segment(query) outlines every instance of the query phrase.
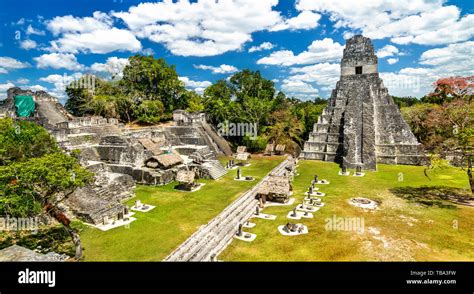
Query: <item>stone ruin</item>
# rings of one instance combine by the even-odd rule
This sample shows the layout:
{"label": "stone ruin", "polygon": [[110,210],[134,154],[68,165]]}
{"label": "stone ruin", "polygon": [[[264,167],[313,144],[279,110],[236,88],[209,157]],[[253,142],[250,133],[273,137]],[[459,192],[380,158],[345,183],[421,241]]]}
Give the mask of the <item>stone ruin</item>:
{"label": "stone ruin", "polygon": [[[204,113],[192,114],[179,110],[173,114],[174,124],[144,128],[127,128],[116,119],[109,119],[97,116],[75,117],[67,112],[56,98],[43,91],[35,92],[18,88],[10,88],[6,100],[0,103],[0,116],[33,121],[45,127],[54,137],[60,146],[67,151],[80,150],[80,161],[83,166],[95,173],[95,182],[78,189],[63,202],[66,213],[77,216],[87,222],[95,224],[102,223],[104,219],[114,220],[119,218],[127,208],[121,203],[133,196],[135,184],[160,185],[166,184],[175,180],[178,172],[183,169],[195,172],[197,178],[218,179],[228,172],[215,157],[221,154],[228,155],[231,150],[228,144],[206,121]],[[30,117],[24,118],[17,117],[14,100],[16,95],[25,95],[32,96],[35,103],[35,113]]]}
{"label": "stone ruin", "polygon": [[42,253],[37,250],[32,250],[15,244],[0,250],[0,262],[60,262],[65,261],[70,257],[66,255],[54,252]]}
{"label": "stone ruin", "polygon": [[361,35],[357,35],[347,40],[341,63],[341,76],[328,101],[328,105],[318,120],[304,145],[304,149],[300,156],[305,159],[313,159],[327,161],[333,161],[349,168],[361,167],[365,169],[376,169],[376,163],[420,165],[427,163],[427,158],[424,153],[422,145],[416,139],[384,85],[379,75],[377,66],[378,62],[371,40]]}
{"label": "stone ruin", "polygon": [[269,201],[281,203],[287,203],[291,194],[292,190],[292,186],[290,181],[291,181],[289,177],[284,175],[271,175],[264,181],[263,181],[257,192],[257,198],[260,199],[261,203],[265,204],[267,200]]}
{"label": "stone ruin", "polygon": [[349,200],[349,204],[360,208],[372,210],[376,209],[379,205],[377,202],[367,198],[360,197],[356,197]]}

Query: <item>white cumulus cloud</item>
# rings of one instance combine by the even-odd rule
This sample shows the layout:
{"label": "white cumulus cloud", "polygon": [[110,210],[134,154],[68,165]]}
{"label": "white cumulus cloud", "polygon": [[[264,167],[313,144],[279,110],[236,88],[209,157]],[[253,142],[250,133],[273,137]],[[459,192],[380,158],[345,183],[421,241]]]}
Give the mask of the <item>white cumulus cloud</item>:
{"label": "white cumulus cloud", "polygon": [[322,40],[316,40],[304,51],[296,55],[291,51],[287,50],[283,50],[272,52],[269,56],[262,58],[257,61],[258,64],[277,65],[287,66],[296,65],[314,64],[315,63],[332,61],[340,59],[342,56],[344,46],[334,41],[330,38],[326,38]]}
{"label": "white cumulus cloud", "polygon": [[140,41],[136,38],[134,34],[128,30],[114,27],[114,20],[112,16],[104,12],[96,11],[89,17],[75,17],[71,15],[53,17],[54,18],[45,22],[48,29],[57,39],[50,41],[49,51],[65,53],[93,53],[104,54],[116,51],[120,51],[139,52],[142,48]]}
{"label": "white cumulus cloud", "polygon": [[254,46],[250,47],[248,51],[249,53],[261,51],[266,50],[270,50],[274,48],[274,44],[273,44],[270,42],[264,42],[257,46]]}
{"label": "white cumulus cloud", "polygon": [[204,92],[205,88],[206,88],[213,84],[209,81],[195,81],[190,79],[189,77],[183,76],[184,77],[179,77],[179,80],[183,82],[187,88],[196,92],[199,94],[201,94]]}
{"label": "white cumulus cloud", "polygon": [[398,62],[399,60],[399,58],[388,58],[387,61],[388,64],[392,65]]}
{"label": "white cumulus cloud", "polygon": [[20,46],[21,48],[27,50],[34,49],[37,47],[37,43],[34,40],[28,39],[20,42]]}
{"label": "white cumulus cloud", "polygon": [[29,35],[35,35],[44,36],[46,33],[44,31],[34,28],[31,24],[29,25],[28,26],[26,30],[26,34]]}
{"label": "white cumulus cloud", "polygon": [[171,1],[165,1],[153,3],[144,3],[130,7],[127,12],[119,12],[113,13],[114,16],[123,20],[134,34],[140,38],[147,38],[154,42],[161,43],[175,55],[186,56],[212,56],[221,54],[229,51],[240,50],[244,43],[252,40],[251,33],[268,29],[283,21],[278,11],[272,9],[278,4],[278,0],[261,0],[257,1],[251,0],[217,1],[200,0],[192,3],[185,0],[175,2]]}
{"label": "white cumulus cloud", "polygon": [[49,68],[58,69],[63,68],[69,70],[81,70],[85,67],[83,65],[79,64],[76,58],[73,54],[53,53],[48,54],[44,54],[38,57],[33,58],[37,63],[37,68]]}
{"label": "white cumulus cloud", "polygon": [[9,82],[8,83],[0,84],[0,100],[2,100],[6,99],[7,95],[7,90],[15,86],[13,83]]}
{"label": "white cumulus cloud", "polygon": [[62,100],[66,99],[67,96],[65,92],[66,87],[72,82],[82,77],[82,73],[75,73],[71,75],[64,74],[62,75],[56,74],[52,74],[45,77],[40,78],[39,81],[45,82],[54,85],[54,87],[49,93],[54,96]]}
{"label": "white cumulus cloud", "polygon": [[340,75],[340,65],[336,63],[319,63],[317,64],[301,67],[294,67],[290,69],[290,76],[283,80],[282,85],[282,89],[288,92],[289,95],[304,99],[314,98],[313,95],[319,92],[318,88],[327,91],[335,87],[335,85]]}
{"label": "white cumulus cloud", "polygon": [[199,65],[194,65],[195,68],[205,70],[209,70],[214,74],[228,74],[233,73],[238,71],[238,69],[231,65],[223,64],[219,66]]}
{"label": "white cumulus cloud", "polygon": [[37,91],[45,91],[49,90],[45,87],[41,85],[37,85],[39,84],[35,85],[26,86],[23,88],[26,88],[36,92]]}
{"label": "white cumulus cloud", "polygon": [[295,17],[287,19],[271,28],[270,31],[293,30],[304,30],[316,28],[321,17],[321,15],[310,11],[303,11]]}
{"label": "white cumulus cloud", "polygon": [[296,8],[301,11],[310,11],[327,14],[336,28],[360,29],[365,36],[375,39],[391,38],[392,42],[398,44],[407,44],[412,43],[426,45],[436,45],[469,40],[474,34],[474,15],[468,14],[462,16],[459,8],[453,5],[446,5],[446,0],[408,0],[386,1],[361,1],[355,2],[344,0],[298,0]]}
{"label": "white cumulus cloud", "polygon": [[299,94],[306,94],[310,93],[315,94],[319,91],[310,84],[302,81],[289,79],[289,80],[284,81],[282,85],[282,90],[283,90],[293,96]]}
{"label": "white cumulus cloud", "polygon": [[82,17],[84,18],[75,17],[71,15],[54,17],[53,19],[46,22],[48,28],[54,35],[58,35],[62,33],[79,33],[92,32],[96,30],[103,29],[107,29],[111,28],[112,24],[112,18],[108,15],[102,12],[97,11],[94,12],[92,17]]}
{"label": "white cumulus cloud", "polygon": [[22,62],[16,59],[10,57],[6,57],[4,56],[5,57],[0,57],[0,73],[6,74],[10,70],[21,69],[25,68],[30,67],[30,64],[26,62]]}
{"label": "white cumulus cloud", "polygon": [[378,58],[383,58],[393,56],[398,54],[399,52],[398,48],[392,45],[385,45],[385,46],[378,50],[377,50],[376,54]]}
{"label": "white cumulus cloud", "polygon": [[121,78],[123,74],[123,70],[126,66],[130,64],[128,58],[109,57],[106,61],[105,63],[95,63],[91,65],[90,69],[93,71],[97,72],[106,73],[110,75],[115,78]]}
{"label": "white cumulus cloud", "polygon": [[438,66],[442,66],[444,67],[449,66],[450,68],[458,66],[464,67],[466,63],[472,65],[474,65],[472,61],[474,54],[474,41],[470,41],[462,43],[451,44],[445,47],[432,49],[423,52],[420,58],[420,63],[422,64]]}
{"label": "white cumulus cloud", "polygon": [[51,41],[51,46],[50,50],[55,52],[72,53],[76,53],[80,52],[85,53],[91,53],[104,54],[116,51],[124,51],[137,52],[142,49],[141,43],[136,38],[130,31],[116,28],[112,28],[110,29],[98,29],[90,32],[82,33],[69,33],[63,34],[61,38]]}
{"label": "white cumulus cloud", "polygon": [[397,72],[389,73],[381,73],[385,85],[389,90],[391,95],[402,96],[413,96],[420,97],[425,95],[433,90],[433,84],[437,79],[452,76],[474,76],[474,61],[472,57],[474,54],[474,41],[469,41],[461,43],[451,44],[447,46],[428,50],[422,53],[419,61],[421,65],[420,67],[412,67],[404,68]]}

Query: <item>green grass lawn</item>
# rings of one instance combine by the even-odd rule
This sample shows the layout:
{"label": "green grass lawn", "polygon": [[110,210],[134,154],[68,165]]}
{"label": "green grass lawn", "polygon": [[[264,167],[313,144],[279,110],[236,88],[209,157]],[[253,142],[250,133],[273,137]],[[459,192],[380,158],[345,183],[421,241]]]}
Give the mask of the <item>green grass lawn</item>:
{"label": "green grass lawn", "polygon": [[[432,172],[429,180],[423,173],[424,167],[406,166],[379,165],[377,172],[367,172],[363,178],[338,176],[339,168],[337,164],[317,161],[300,161],[298,171],[300,175],[295,177],[294,186],[295,205],[290,206],[265,208],[264,212],[277,215],[277,219],[273,221],[253,219],[257,226],[247,231],[257,234],[257,239],[250,243],[235,240],[218,258],[227,261],[371,261],[376,260],[399,261],[429,261],[474,260],[474,207],[455,205],[430,195],[437,191],[455,188],[468,189],[468,181],[465,172],[455,168],[449,168]],[[286,215],[296,204],[301,202],[314,174],[331,182],[329,185],[317,185],[327,195],[322,199],[326,205],[316,212],[313,219],[291,220],[308,226],[309,234],[289,237],[280,235],[276,228],[288,222]],[[346,218],[358,217],[364,219],[364,231],[360,233],[349,231],[326,230],[326,219],[334,216]],[[366,197],[381,202],[378,210],[366,211],[348,204],[349,199],[356,196]],[[421,186],[430,186],[421,190]],[[457,193],[456,189],[452,189],[452,193]]]}
{"label": "green grass lawn", "polygon": [[[130,228],[120,227],[105,232],[89,227],[84,229],[81,233],[81,238],[84,248],[84,256],[86,261],[159,261],[163,259],[200,227],[216,216],[227,206],[240,195],[254,185],[264,176],[284,159],[283,157],[258,157],[250,160],[251,165],[242,169],[242,176],[253,176],[257,178],[254,182],[233,181],[237,170],[233,170],[217,181],[209,180],[198,180],[206,184],[197,192],[181,192],[174,189],[176,182],[160,187],[138,185],[136,191],[136,197],[128,202],[129,206],[133,205],[134,201],[140,199],[143,203],[158,206],[153,210],[146,213],[138,212],[133,216],[138,219],[130,224]],[[223,158],[222,163],[227,159]]]}

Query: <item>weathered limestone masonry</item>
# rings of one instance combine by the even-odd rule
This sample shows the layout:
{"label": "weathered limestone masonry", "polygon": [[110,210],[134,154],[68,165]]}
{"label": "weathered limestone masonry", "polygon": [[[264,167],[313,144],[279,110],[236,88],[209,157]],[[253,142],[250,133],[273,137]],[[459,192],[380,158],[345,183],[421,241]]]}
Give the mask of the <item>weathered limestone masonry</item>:
{"label": "weathered limestone masonry", "polygon": [[301,158],[337,162],[349,168],[361,167],[365,169],[376,169],[376,163],[418,165],[427,163],[427,159],[423,152],[423,147],[417,140],[404,120],[397,106],[392,99],[379,76],[377,67],[378,61],[371,40],[361,35],[357,35],[347,41],[341,64],[341,76],[323,112],[304,146]]}
{"label": "weathered limestone masonry", "polygon": [[214,261],[221,252],[231,243],[239,225],[248,220],[255,212],[259,202],[256,198],[257,193],[261,186],[268,179],[270,175],[284,175],[287,171],[286,167],[291,164],[290,158],[287,158],[275,168],[256,185],[241,196],[227,207],[217,216],[204,226],[203,226],[170,254],[164,261]]}
{"label": "weathered limestone masonry", "polygon": [[43,91],[22,90],[21,88],[15,87],[7,90],[7,99],[0,106],[0,117],[6,117],[4,116],[15,117],[15,108],[14,97],[18,95],[27,95],[33,97],[36,105],[36,111],[34,117],[34,119],[49,129],[54,128],[56,124],[64,122],[73,117],[59,103],[56,98]]}
{"label": "weathered limestone masonry", "polygon": [[[167,128],[172,135],[191,133],[191,137],[184,135],[180,136],[182,143],[187,144],[197,144],[193,142],[198,138],[204,141],[200,144],[209,146],[214,153],[228,156],[232,156],[232,151],[228,142],[214,130],[212,126],[207,123],[206,117],[205,113],[189,113],[183,110],[175,110],[173,113],[173,120],[176,122],[177,126]],[[187,142],[183,141],[187,139]]]}
{"label": "weathered limestone masonry", "polygon": [[[95,224],[103,223],[104,219],[113,220],[121,216],[126,209],[122,202],[134,196],[135,184],[163,185],[174,181],[178,171],[184,169],[194,171],[199,178],[220,179],[227,171],[215,157],[219,154],[226,154],[230,148],[225,140],[208,127],[204,114],[190,114],[179,110],[180,116],[175,116],[175,125],[144,128],[127,128],[116,119],[95,116],[85,117],[75,117],[68,113],[56,98],[43,91],[35,92],[18,88],[11,88],[5,101],[0,102],[0,118],[5,117],[33,121],[42,125],[53,135],[60,146],[67,151],[80,150],[80,161],[83,166],[95,173],[95,181],[77,190],[64,201],[63,207],[66,213],[77,216],[87,222]],[[35,111],[31,117],[17,117],[14,100],[17,95],[25,95],[32,96],[35,103]],[[170,152],[180,159],[178,164],[165,167],[150,167],[146,165],[147,160],[154,157],[166,161],[166,156]]]}

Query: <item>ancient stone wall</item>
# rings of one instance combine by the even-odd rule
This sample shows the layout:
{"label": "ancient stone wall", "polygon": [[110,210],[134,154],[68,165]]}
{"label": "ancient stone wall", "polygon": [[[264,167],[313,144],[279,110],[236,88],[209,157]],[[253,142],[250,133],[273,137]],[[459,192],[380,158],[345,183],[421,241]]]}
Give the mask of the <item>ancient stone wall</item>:
{"label": "ancient stone wall", "polygon": [[[14,99],[16,95],[33,95],[37,107],[34,117],[24,119],[31,120],[43,125],[55,138],[60,146],[67,151],[80,150],[79,157],[81,164],[95,173],[95,182],[76,190],[66,202],[69,210],[84,221],[92,223],[99,223],[105,215],[111,219],[123,210],[122,201],[133,196],[133,190],[135,183],[154,185],[163,185],[174,181],[178,170],[188,168],[194,170],[199,177],[217,179],[227,172],[214,157],[223,150],[231,151],[227,141],[206,129],[205,113],[189,114],[185,112],[176,112],[176,119],[182,119],[179,126],[163,126],[144,128],[127,128],[116,119],[97,116],[77,117],[70,115],[58,101],[47,93],[42,91],[35,92],[18,88],[8,89],[8,99],[0,105],[0,116],[10,116],[15,117]],[[182,152],[191,159],[187,163],[169,169],[151,168],[145,166],[145,161],[157,153],[168,151],[170,146],[174,146],[172,152],[177,153]],[[191,162],[193,156],[200,159],[199,163]],[[144,139],[149,140],[151,144],[143,144]],[[215,142],[218,138],[223,141]]]}
{"label": "ancient stone wall", "polygon": [[341,76],[328,101],[328,106],[324,109],[307,141],[301,154],[301,158],[334,161],[351,168],[359,166],[366,169],[376,169],[376,163],[401,164],[426,164],[427,160],[422,147],[417,141],[388,92],[379,76],[377,68],[377,58],[369,38],[358,35],[348,40],[341,63]]}

